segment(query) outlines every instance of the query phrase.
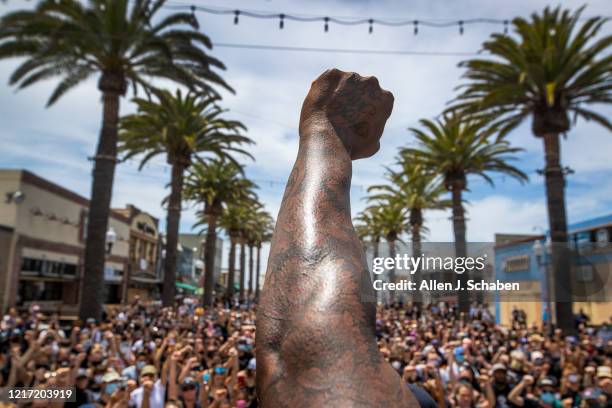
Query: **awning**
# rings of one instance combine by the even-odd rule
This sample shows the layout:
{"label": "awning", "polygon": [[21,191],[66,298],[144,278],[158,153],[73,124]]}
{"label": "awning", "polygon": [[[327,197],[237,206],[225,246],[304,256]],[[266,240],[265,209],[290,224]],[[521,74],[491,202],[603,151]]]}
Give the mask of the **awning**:
{"label": "awning", "polygon": [[176,282],[176,287],[180,288],[194,292],[198,290],[198,288],[194,286],[181,282]]}
{"label": "awning", "polygon": [[153,278],[150,278],[133,276],[129,278],[132,281],[142,283],[156,284],[161,283],[161,281],[157,279]]}

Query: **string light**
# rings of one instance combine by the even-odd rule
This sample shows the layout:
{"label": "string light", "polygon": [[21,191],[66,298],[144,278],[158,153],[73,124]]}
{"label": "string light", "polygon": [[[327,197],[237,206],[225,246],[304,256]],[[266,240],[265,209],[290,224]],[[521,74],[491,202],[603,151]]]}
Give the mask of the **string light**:
{"label": "string light", "polygon": [[[308,15],[304,14],[294,15],[283,13],[271,13],[264,11],[244,10],[203,6],[195,6],[191,5],[192,15],[196,10],[211,14],[220,15],[234,14],[234,25],[239,24],[239,16],[241,15],[259,19],[274,19],[279,18],[279,28],[284,29],[284,20],[289,20],[301,22],[311,22],[324,21],[324,31],[328,33],[330,23],[348,26],[367,24],[369,33],[373,33],[373,24],[381,25],[391,27],[413,26],[413,32],[415,36],[419,33],[419,26],[424,26],[434,28],[442,28],[458,26],[460,34],[463,34],[467,25],[482,24],[501,25],[505,34],[509,31],[510,20],[506,19],[486,18],[474,18],[463,20],[447,20],[433,19],[429,20],[403,19],[359,18]],[[164,8],[179,10],[188,8],[188,5],[181,5],[179,0],[170,0],[171,4],[165,3]],[[612,18],[611,16],[600,16],[604,18]]]}
{"label": "string light", "polygon": [[[304,22],[314,22],[323,20],[325,32],[328,32],[330,23],[350,26],[355,25],[368,24],[368,33],[373,33],[373,26],[374,22],[379,25],[394,27],[408,26],[412,25],[414,34],[418,34],[420,25],[435,28],[439,28],[450,27],[459,25],[460,32],[464,31],[466,25],[471,24],[488,24],[508,26],[508,20],[489,18],[475,18],[464,20],[434,20],[396,19],[362,18],[353,18],[333,16],[320,16],[300,14],[301,15],[294,15],[283,13],[272,13],[264,11],[244,10],[203,6],[195,6],[195,9],[206,13],[219,15],[230,14],[234,14],[234,24],[238,24],[240,15],[253,18],[262,19],[280,19],[279,24],[279,28],[284,28],[284,21],[289,20]],[[183,9],[187,7],[177,1],[173,4],[165,4],[164,7],[171,9]]]}

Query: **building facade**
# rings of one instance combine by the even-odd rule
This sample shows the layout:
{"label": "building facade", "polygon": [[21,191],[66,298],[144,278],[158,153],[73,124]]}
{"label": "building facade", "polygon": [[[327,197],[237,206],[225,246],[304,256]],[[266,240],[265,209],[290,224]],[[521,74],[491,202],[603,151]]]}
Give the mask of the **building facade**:
{"label": "building facade", "polygon": [[[84,247],[86,236],[89,200],[67,189],[25,170],[0,170],[0,193],[3,198],[0,202],[0,304],[3,311],[12,306],[23,307],[36,303],[43,311],[57,312],[61,315],[75,315],[82,293],[80,289],[83,276]],[[104,296],[106,303],[119,303],[122,298],[122,288],[123,278],[128,268],[130,229],[130,219],[121,213],[111,210],[108,234],[113,236],[113,242],[109,243],[105,266],[105,279]]]}
{"label": "building facade", "polygon": [[[197,234],[179,234],[179,242],[181,247],[186,249],[185,257],[191,256],[191,278],[199,287],[203,287],[204,271],[205,239],[205,235]],[[223,239],[217,236],[215,251],[215,259],[214,272],[213,272],[215,283],[219,283],[221,276],[223,245]],[[184,275],[187,275],[188,265],[183,266]]]}
{"label": "building facade", "polygon": [[124,281],[123,302],[129,302],[137,296],[144,300],[151,300],[159,298],[161,282],[160,270],[157,266],[160,258],[159,246],[160,242],[159,227],[159,220],[153,216],[132,205],[128,205],[123,209],[115,209],[114,212],[121,214],[127,218],[130,223],[127,277]]}
{"label": "building facade", "polygon": [[[498,322],[509,325],[514,307],[525,311],[528,323],[542,324],[554,316],[555,295],[553,290],[555,275],[552,265],[552,245],[547,234],[537,235],[507,235],[497,234],[496,238],[495,255],[495,277],[501,281],[519,282],[521,289],[519,293],[502,293],[496,295],[496,314]],[[575,313],[583,312],[590,317],[593,323],[599,324],[611,321],[612,315],[612,247],[610,237],[612,237],[612,214],[573,224],[569,226],[568,248],[571,271],[571,282],[566,283],[574,295],[573,307]]]}

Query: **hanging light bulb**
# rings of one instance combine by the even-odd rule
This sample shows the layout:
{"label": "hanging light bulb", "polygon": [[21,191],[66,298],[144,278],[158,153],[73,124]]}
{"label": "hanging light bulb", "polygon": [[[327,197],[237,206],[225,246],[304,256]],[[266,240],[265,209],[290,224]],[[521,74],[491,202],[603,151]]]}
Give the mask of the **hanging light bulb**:
{"label": "hanging light bulb", "polygon": [[459,27],[459,31],[460,35],[463,35],[464,33],[464,24],[462,20],[461,19],[458,23]]}
{"label": "hanging light bulb", "polygon": [[240,12],[239,10],[235,10],[234,15],[235,15],[234,19],[234,23],[236,26],[239,22],[239,18]]}
{"label": "hanging light bulb", "polygon": [[200,29],[199,28],[199,23],[196,17],[195,12],[196,9],[194,5],[190,6],[191,10],[190,25],[196,30]]}
{"label": "hanging light bulb", "polygon": [[280,14],[279,17],[280,19],[279,24],[279,28],[282,30],[284,27],[284,20],[285,16],[284,14]]}
{"label": "hanging light bulb", "polygon": [[329,17],[325,17],[324,20],[325,22],[324,27],[324,31],[327,32],[328,32],[329,28]]}
{"label": "hanging light bulb", "polygon": [[417,35],[419,31],[418,26],[419,23],[418,20],[416,20],[413,22],[414,28],[414,35]]}
{"label": "hanging light bulb", "polygon": [[369,19],[369,34],[372,34],[373,32],[373,19]]}

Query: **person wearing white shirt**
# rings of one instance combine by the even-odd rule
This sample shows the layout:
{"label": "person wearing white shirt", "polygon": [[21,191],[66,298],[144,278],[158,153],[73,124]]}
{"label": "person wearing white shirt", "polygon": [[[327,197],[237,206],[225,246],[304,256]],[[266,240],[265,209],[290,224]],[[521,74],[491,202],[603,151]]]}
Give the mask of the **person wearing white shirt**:
{"label": "person wearing white shirt", "polygon": [[140,382],[141,386],[130,393],[130,406],[140,408],[164,408],[165,400],[165,378],[157,379],[157,369],[152,365],[145,365],[141,371],[140,376]]}

